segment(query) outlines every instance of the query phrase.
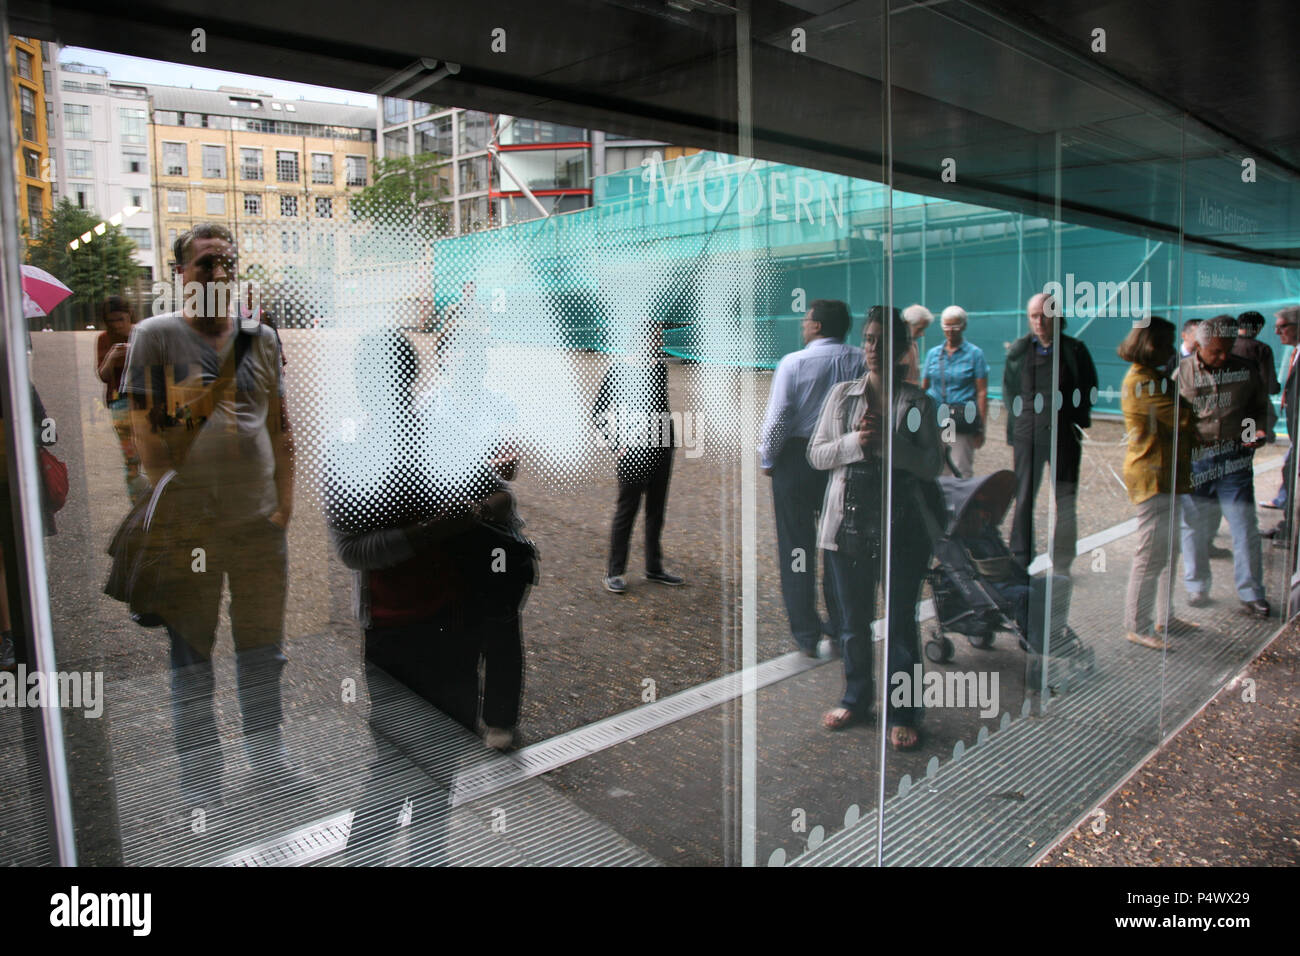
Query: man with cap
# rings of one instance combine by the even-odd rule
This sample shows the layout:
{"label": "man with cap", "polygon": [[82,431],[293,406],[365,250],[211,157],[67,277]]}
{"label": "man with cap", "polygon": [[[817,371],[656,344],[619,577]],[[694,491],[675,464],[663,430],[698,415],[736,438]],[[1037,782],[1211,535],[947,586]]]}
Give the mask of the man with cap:
{"label": "man with cap", "polygon": [[974,452],[984,445],[987,417],[987,393],[989,366],[981,349],[963,338],[968,322],[967,312],[959,305],[950,305],[941,314],[941,327],[946,341],[930,350],[923,365],[921,386],[934,400],[939,409],[941,435],[950,443],[953,465],[963,478],[974,477]]}

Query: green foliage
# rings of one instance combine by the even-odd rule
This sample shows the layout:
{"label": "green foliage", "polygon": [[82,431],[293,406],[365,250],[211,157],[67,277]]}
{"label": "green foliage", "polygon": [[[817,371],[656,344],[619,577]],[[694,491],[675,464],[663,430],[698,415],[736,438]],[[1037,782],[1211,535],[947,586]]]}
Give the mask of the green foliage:
{"label": "green foliage", "polygon": [[446,193],[445,184],[436,176],[436,166],[447,159],[437,154],[425,153],[410,157],[381,158],[375,160],[373,182],[351,197],[350,202],[354,218],[396,228],[409,228],[419,236],[429,241],[446,234],[449,223],[445,204],[436,201]]}
{"label": "green foliage", "polygon": [[142,269],[133,258],[137,245],[116,226],[108,225],[103,235],[94,235],[90,243],[81,243],[76,251],[69,248],[69,243],[95,228],[102,220],[94,211],[79,208],[66,198],[61,199],[43,225],[39,236],[27,249],[27,263],[45,270],[73,290],[73,295],[55,309],[47,324],[57,327],[81,328],[96,321],[100,304],[107,296],[126,293],[141,275]]}

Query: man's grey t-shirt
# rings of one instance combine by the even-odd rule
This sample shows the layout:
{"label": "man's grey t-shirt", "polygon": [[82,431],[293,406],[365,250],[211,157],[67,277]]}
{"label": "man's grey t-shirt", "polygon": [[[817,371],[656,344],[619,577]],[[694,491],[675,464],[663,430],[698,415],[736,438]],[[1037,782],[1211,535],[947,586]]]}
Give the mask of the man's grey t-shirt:
{"label": "man's grey t-shirt", "polygon": [[283,392],[279,352],[274,331],[264,326],[236,334],[249,335],[248,346],[232,385],[213,396],[207,391],[235,346],[236,335],[231,335],[219,354],[178,312],[144,319],[132,332],[121,392],[131,398],[133,408],[150,410],[150,427],[168,446],[174,460],[184,459],[179,475],[187,496],[193,493],[196,518],[207,516],[226,523],[270,517],[276,510],[275,462],[267,420],[269,411],[279,415],[279,402]]}

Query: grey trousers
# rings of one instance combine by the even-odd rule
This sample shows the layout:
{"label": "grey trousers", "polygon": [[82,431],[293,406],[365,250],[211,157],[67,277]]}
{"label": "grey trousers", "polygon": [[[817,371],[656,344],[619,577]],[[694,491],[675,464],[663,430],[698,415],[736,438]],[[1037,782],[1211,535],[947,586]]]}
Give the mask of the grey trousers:
{"label": "grey trousers", "polygon": [[974,434],[955,434],[953,443],[950,448],[954,465],[962,478],[969,478],[974,476],[975,441],[978,436]]}
{"label": "grey trousers", "polygon": [[1127,630],[1139,634],[1151,634],[1153,622],[1162,629],[1166,624],[1169,612],[1169,589],[1172,570],[1178,558],[1179,536],[1176,532],[1171,536],[1171,528],[1178,527],[1177,497],[1166,494],[1156,494],[1137,506],[1137,546],[1131,570],[1125,608],[1125,625]]}

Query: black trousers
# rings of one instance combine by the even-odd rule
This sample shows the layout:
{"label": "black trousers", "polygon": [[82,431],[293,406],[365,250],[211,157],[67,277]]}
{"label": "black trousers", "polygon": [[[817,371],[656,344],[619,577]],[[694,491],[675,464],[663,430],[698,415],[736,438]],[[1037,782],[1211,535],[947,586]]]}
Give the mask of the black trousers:
{"label": "black trousers", "polygon": [[642,497],[645,497],[645,568],[648,574],[663,571],[661,539],[672,467],[672,448],[661,449],[629,449],[618,463],[619,490],[611,532],[607,572],[609,577],[622,576],[626,571],[631,533]]}
{"label": "black trousers", "polygon": [[[1017,438],[1013,446],[1013,465],[1017,480],[1017,495],[1011,533],[1010,548],[1017,559],[1027,568],[1035,556],[1034,515],[1035,501],[1044,473],[1049,467],[1053,436],[1040,433],[1030,438]],[[1057,512],[1056,535],[1050,546],[1054,569],[1059,573],[1067,573],[1074,559],[1077,545],[1076,501],[1082,451],[1073,424],[1062,422],[1055,438],[1057,461],[1055,489]]]}

